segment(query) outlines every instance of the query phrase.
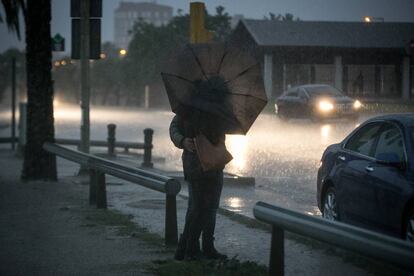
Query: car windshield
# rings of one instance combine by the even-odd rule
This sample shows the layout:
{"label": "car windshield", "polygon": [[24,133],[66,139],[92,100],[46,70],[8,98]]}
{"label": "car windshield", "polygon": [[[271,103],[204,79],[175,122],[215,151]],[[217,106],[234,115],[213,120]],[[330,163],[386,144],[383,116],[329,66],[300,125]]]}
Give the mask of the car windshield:
{"label": "car windshield", "polygon": [[343,97],[343,95],[340,91],[333,87],[329,86],[317,86],[313,87],[307,87],[306,89],[310,97],[321,97],[325,96],[332,97]]}

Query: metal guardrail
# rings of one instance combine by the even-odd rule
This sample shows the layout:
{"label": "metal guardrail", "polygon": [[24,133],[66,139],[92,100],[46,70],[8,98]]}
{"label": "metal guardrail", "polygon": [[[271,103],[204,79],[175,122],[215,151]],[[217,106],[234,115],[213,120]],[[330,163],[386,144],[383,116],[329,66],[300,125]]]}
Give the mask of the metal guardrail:
{"label": "metal guardrail", "polygon": [[271,246],[269,268],[269,275],[284,275],[284,231],[293,232],[297,234],[315,239],[345,249],[370,257],[371,257],[410,271],[414,271],[414,246],[401,240],[363,229],[338,222],[334,222],[311,216],[262,202],[258,202],[254,207],[253,212],[256,219],[272,225],[272,231]]}
{"label": "metal guardrail", "polygon": [[181,188],[180,182],[172,178],[159,174],[110,161],[93,155],[70,149],[51,143],[46,143],[42,146],[45,150],[58,156],[77,163],[89,169],[90,173],[90,179],[89,200],[90,204],[96,204],[97,208],[107,208],[105,174],[111,175],[131,182],[166,194],[165,235],[166,244],[176,244],[178,240],[177,219],[176,197]]}
{"label": "metal guardrail", "polygon": [[[99,147],[108,147],[108,155],[112,156],[116,156],[115,148],[124,148],[125,152],[128,152],[129,149],[144,149],[144,156],[142,166],[147,167],[153,167],[152,158],[152,150],[153,146],[152,143],[154,130],[148,128],[144,130],[144,142],[142,143],[125,142],[121,141],[116,141],[115,130],[117,125],[113,124],[108,124],[108,136],[106,141],[102,140],[90,140],[90,146]],[[56,138],[55,142],[59,144],[66,145],[77,146],[79,149],[81,141],[77,139]]]}
{"label": "metal guardrail", "polygon": [[[115,156],[116,154],[115,148],[124,148],[124,151],[127,152],[131,149],[140,149],[144,150],[142,166],[147,167],[153,167],[152,158],[152,150],[153,146],[152,143],[154,130],[149,128],[144,129],[144,142],[140,143],[116,141],[116,124],[107,124],[108,133],[107,140],[94,140],[90,141],[90,145],[96,147],[108,147],[108,155]],[[19,126],[18,149],[22,152],[26,144],[27,120],[27,103],[20,103],[19,108],[20,113],[19,120]],[[56,138],[55,142],[60,144],[69,145],[80,147],[80,140],[74,139]],[[5,138],[0,138],[0,143],[11,143],[14,150],[14,144],[16,140],[12,138],[7,137]]]}
{"label": "metal guardrail", "polygon": [[[113,144],[117,147],[127,149],[142,149],[146,148],[144,143],[140,143],[126,142],[117,141]],[[66,145],[77,146],[80,144],[80,140],[78,139],[57,138],[56,138],[55,141],[57,143]],[[90,143],[91,146],[102,147],[108,147],[108,142],[103,140],[91,140]]]}

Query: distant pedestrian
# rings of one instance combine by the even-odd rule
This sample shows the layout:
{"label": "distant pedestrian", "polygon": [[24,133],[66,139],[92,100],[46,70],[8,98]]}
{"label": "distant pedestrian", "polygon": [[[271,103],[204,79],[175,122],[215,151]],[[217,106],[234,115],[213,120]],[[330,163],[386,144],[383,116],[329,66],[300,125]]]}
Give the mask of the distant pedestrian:
{"label": "distant pedestrian", "polygon": [[356,79],[354,80],[353,85],[353,91],[354,95],[361,96],[363,96],[364,92],[364,78],[362,72],[363,71],[360,71]]}
{"label": "distant pedestrian", "polygon": [[[209,124],[201,126],[189,120],[185,120],[177,114],[173,119],[170,126],[170,136],[175,146],[183,150],[182,158],[184,173],[184,177],[188,184],[189,197],[184,229],[180,237],[178,246],[174,256],[176,260],[195,260],[203,256],[209,259],[225,259],[227,256],[218,252],[214,245],[214,239],[216,220],[216,215],[220,200],[221,193],[223,185],[223,168],[215,170],[204,171],[197,154],[194,139],[200,132],[204,134],[209,141],[213,144],[224,143],[225,138],[225,134],[213,126],[217,123],[211,120]],[[200,251],[199,239],[202,233],[202,250]]]}

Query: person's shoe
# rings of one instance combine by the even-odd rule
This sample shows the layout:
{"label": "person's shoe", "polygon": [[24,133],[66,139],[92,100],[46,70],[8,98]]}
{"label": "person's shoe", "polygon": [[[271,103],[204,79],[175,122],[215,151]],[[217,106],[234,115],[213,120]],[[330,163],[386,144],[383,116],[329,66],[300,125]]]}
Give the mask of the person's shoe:
{"label": "person's shoe", "polygon": [[207,259],[216,260],[222,260],[227,259],[227,256],[224,254],[219,253],[215,248],[214,243],[215,238],[210,236],[204,235],[202,241],[202,252],[203,256]]}
{"label": "person's shoe", "polygon": [[227,259],[227,255],[220,253],[213,247],[206,250],[203,250],[203,254],[207,259],[214,260],[223,260]]}

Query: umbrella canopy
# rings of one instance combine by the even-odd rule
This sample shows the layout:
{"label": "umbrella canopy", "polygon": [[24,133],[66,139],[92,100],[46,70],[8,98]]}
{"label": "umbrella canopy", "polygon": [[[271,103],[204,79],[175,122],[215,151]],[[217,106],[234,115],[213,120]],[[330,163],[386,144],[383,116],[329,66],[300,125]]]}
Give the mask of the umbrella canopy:
{"label": "umbrella canopy", "polygon": [[267,103],[267,99],[264,89],[260,63],[245,50],[223,43],[187,45],[175,53],[168,61],[162,76],[171,106],[173,112],[185,118],[193,118],[197,114],[198,119],[207,118],[215,118],[218,126],[227,134],[246,134],[257,117]]}

